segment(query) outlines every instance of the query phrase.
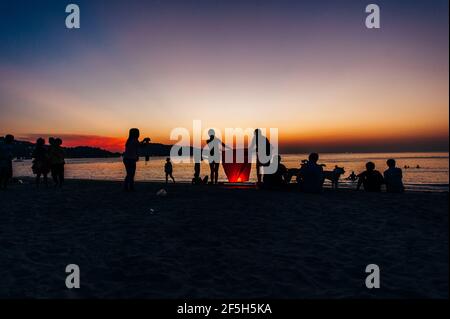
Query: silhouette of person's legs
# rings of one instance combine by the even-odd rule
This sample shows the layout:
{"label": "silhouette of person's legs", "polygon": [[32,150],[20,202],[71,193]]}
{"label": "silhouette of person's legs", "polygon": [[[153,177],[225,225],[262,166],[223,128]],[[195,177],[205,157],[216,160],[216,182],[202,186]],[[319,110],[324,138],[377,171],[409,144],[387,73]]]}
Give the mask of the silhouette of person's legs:
{"label": "silhouette of person's legs", "polygon": [[261,167],[262,166],[260,162],[257,159],[256,163],[256,167],[257,181],[259,183],[261,183],[262,180]]}
{"label": "silhouette of person's legs", "polygon": [[38,173],[36,175],[36,185],[39,189],[40,182],[40,179],[41,175],[42,174]]}
{"label": "silhouette of person's legs", "polygon": [[58,185],[58,178],[56,165],[52,165],[51,170],[51,174],[55,187]]}
{"label": "silhouette of person's legs", "polygon": [[7,169],[5,168],[0,167],[0,189],[6,189],[7,185],[8,178],[7,175]]}
{"label": "silhouette of person's legs", "polygon": [[56,186],[62,187],[62,185],[64,181],[64,164],[54,164],[53,166],[52,164],[51,172],[52,178],[55,185],[53,186],[58,187]]}
{"label": "silhouette of person's legs", "polygon": [[59,182],[59,186],[62,187],[64,182],[64,164],[60,164],[59,170],[58,172]]}
{"label": "silhouette of person's legs", "polygon": [[174,184],[175,182],[175,180],[172,173],[169,174],[169,175],[173,182]]}
{"label": "silhouette of person's legs", "polygon": [[218,177],[219,163],[214,163],[214,175],[215,177],[214,184],[217,184],[218,182]]}
{"label": "silhouette of person's legs", "polygon": [[214,167],[215,163],[213,162],[209,164],[210,168],[210,183],[212,184],[214,183],[215,173]]}
{"label": "silhouette of person's legs", "polygon": [[198,179],[200,176],[200,167],[201,169],[200,163],[195,163],[194,166],[194,178]]}
{"label": "silhouette of person's legs", "polygon": [[136,161],[132,160],[129,160],[125,159],[124,162],[126,170],[126,175],[124,188],[126,189],[124,190],[134,190],[134,180],[136,169]]}

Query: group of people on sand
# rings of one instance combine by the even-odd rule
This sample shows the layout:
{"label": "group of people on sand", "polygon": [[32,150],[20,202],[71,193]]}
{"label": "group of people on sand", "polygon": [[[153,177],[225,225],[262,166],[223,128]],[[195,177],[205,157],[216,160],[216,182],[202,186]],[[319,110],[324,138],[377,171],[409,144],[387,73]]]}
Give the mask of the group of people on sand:
{"label": "group of people on sand", "polygon": [[388,167],[382,175],[379,171],[375,170],[375,164],[371,162],[366,163],[366,170],[358,175],[358,180],[357,189],[359,190],[362,184],[365,191],[372,192],[381,192],[381,187],[384,183],[386,186],[386,191],[393,193],[400,193],[404,191],[404,187],[402,179],[403,177],[401,168],[396,167],[396,161],[393,159],[388,159],[386,163]]}
{"label": "group of people on sand", "polygon": [[[48,187],[48,174],[50,173],[54,182],[55,187],[62,187],[64,180],[64,172],[65,158],[61,139],[50,137],[48,146],[43,138],[38,138],[32,154],[32,170],[36,177],[36,184],[39,188],[41,177],[42,176],[44,185]],[[9,134],[3,138],[3,143],[0,144],[0,189],[6,189],[8,181],[13,178],[13,168],[12,164],[13,154],[13,150],[12,146],[14,141],[14,136]]]}
{"label": "group of people on sand", "polygon": [[36,186],[39,187],[41,178],[42,177],[44,185],[48,188],[48,174],[51,174],[55,187],[62,187],[64,182],[64,172],[65,158],[64,151],[62,147],[62,139],[50,137],[48,141],[50,145],[46,145],[44,138],[38,138],[36,142],[35,148],[32,154],[33,161],[32,162],[32,170],[36,177]]}
{"label": "group of people on sand", "polygon": [[[402,170],[396,166],[396,161],[393,159],[388,159],[386,163],[388,168],[384,171],[383,176],[379,171],[375,169],[375,164],[371,162],[366,163],[366,170],[357,175],[353,171],[349,179],[358,181],[356,189],[358,190],[363,186],[364,190],[368,192],[381,192],[383,184],[386,186],[386,191],[392,193],[400,193],[404,191]],[[319,156],[317,153],[311,153],[307,161],[303,161],[300,169],[294,169],[300,191],[308,193],[320,193],[323,189],[323,185],[325,180],[325,176],[322,164],[318,164]],[[279,165],[276,173],[268,176],[264,175],[264,183],[271,187],[281,186],[289,184],[292,176],[289,171],[285,166],[281,164],[281,157],[278,156]]]}
{"label": "group of people on sand", "polygon": [[[218,184],[221,150],[231,148],[217,138],[214,130],[210,129],[208,132],[209,137],[207,141],[208,149],[208,154],[200,154],[200,158],[194,157],[194,177],[191,184],[207,184],[209,179],[209,184]],[[125,145],[125,150],[122,156],[126,174],[123,187],[125,191],[134,191],[134,182],[136,171],[137,163],[139,159],[139,151],[140,147],[144,146],[150,142],[150,138],[147,137],[139,142],[140,132],[136,127],[129,130],[129,135]],[[258,153],[259,140],[266,143],[267,153],[271,152],[271,146],[268,139],[262,134],[260,129],[256,129],[254,137],[249,147],[254,147]],[[170,178],[175,184],[175,179],[173,176],[173,166],[169,157],[164,165],[165,179],[167,184]],[[207,156],[210,170],[210,175],[203,178],[200,177],[201,161]],[[257,178],[260,183],[262,176],[261,169],[264,165],[259,161],[257,156]],[[219,149],[219,153],[214,151]]]}
{"label": "group of people on sand", "polygon": [[[318,193],[322,191],[325,178],[323,164],[318,163],[319,157],[318,153],[310,153],[308,160],[302,161],[300,169],[287,169],[281,162],[281,156],[275,157],[278,162],[277,170],[271,174],[264,174],[265,163],[256,157],[257,184],[265,188],[276,188],[283,187],[291,182],[292,177],[296,176],[296,181],[300,190],[309,193]],[[39,188],[42,175],[44,185],[48,186],[48,174],[51,174],[55,186],[63,187],[64,179],[64,172],[65,158],[61,139],[50,137],[47,146],[43,138],[38,138],[32,156],[32,170],[36,177],[36,184]],[[357,175],[353,172],[347,179],[357,182],[357,191],[362,187],[368,192],[380,192],[385,184],[387,192],[399,193],[404,191],[402,170],[397,167],[395,159],[387,159],[387,168],[382,175],[376,168],[373,162],[366,163],[366,170]],[[133,191],[137,162],[139,158],[139,150],[142,145],[149,144],[150,138],[146,137],[139,142],[140,132],[136,127],[129,130],[129,136],[126,142],[123,160],[126,172],[124,191]],[[208,139],[209,153],[208,160],[210,168],[210,175],[200,178],[200,167],[203,156],[195,160],[193,184],[207,184],[209,179],[209,184],[217,184],[218,180],[220,160],[220,154],[215,154],[214,150],[222,148],[230,148],[215,136],[214,130],[210,130]],[[6,188],[8,182],[13,175],[12,161],[13,157],[12,146],[15,137],[7,134],[0,145],[0,189]],[[266,143],[266,152],[269,153],[273,150],[268,140],[258,128],[249,147],[255,147],[258,155],[258,145],[265,145],[258,142]],[[168,157],[164,166],[166,184],[170,179],[175,183],[173,175],[173,165]]]}
{"label": "group of people on sand", "polygon": [[[264,174],[264,168],[265,164],[257,156],[256,161],[257,184],[265,188],[274,188],[283,187],[291,182],[292,176],[296,176],[296,180],[300,190],[309,193],[318,193],[322,191],[325,178],[323,167],[325,165],[318,163],[319,157],[318,153],[310,153],[308,160],[303,161],[299,169],[288,169],[281,162],[281,156],[278,155],[276,159],[278,162],[277,170],[271,174]],[[370,192],[381,192],[382,185],[386,185],[386,192],[404,192],[404,187],[402,178],[402,170],[397,167],[394,159],[388,159],[387,164],[388,168],[385,170],[383,176],[379,171],[375,170],[375,164],[371,162],[366,163],[366,170],[357,175],[353,171],[349,178],[354,181],[358,180],[357,191],[363,186],[364,190]],[[217,184],[219,171],[220,159],[220,154],[215,154],[215,150],[219,149],[230,148],[215,136],[215,132],[211,129],[208,133],[209,137],[207,143],[209,150],[208,160],[210,168],[210,175],[203,178],[200,177],[200,169],[203,158],[203,154],[197,159],[194,160],[194,177],[191,182],[194,184],[204,184],[208,183],[208,177],[210,184]],[[124,187],[125,191],[134,191],[134,179],[136,171],[136,164],[139,159],[139,149],[142,144],[149,143],[150,139],[146,137],[143,141],[139,141],[140,133],[138,129],[134,128],[129,130],[129,136],[126,143],[123,155],[123,160],[126,172]],[[255,147],[258,155],[258,145],[265,145],[258,142],[266,143],[266,152],[269,153],[273,150],[268,139],[262,135],[260,130],[256,128],[254,137],[249,147]],[[173,174],[173,166],[169,158],[167,158],[164,169],[167,184],[170,177],[175,184]]]}

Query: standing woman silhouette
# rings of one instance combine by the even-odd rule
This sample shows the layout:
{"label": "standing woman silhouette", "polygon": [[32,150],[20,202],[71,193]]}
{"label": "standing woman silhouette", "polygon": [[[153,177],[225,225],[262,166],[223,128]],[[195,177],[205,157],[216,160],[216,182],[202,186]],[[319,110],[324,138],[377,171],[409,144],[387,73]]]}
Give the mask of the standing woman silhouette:
{"label": "standing woman silhouette", "polygon": [[210,168],[210,184],[218,184],[218,174],[220,162],[221,147],[231,149],[231,148],[227,146],[219,139],[215,137],[215,132],[212,128],[208,132],[209,138],[207,141],[209,152],[208,160]]}
{"label": "standing woman silhouette", "polygon": [[126,171],[126,176],[124,182],[124,191],[134,191],[134,181],[136,170],[136,164],[139,159],[139,147],[146,141],[150,142],[150,138],[145,138],[143,142],[139,142],[140,131],[136,128],[131,128],[129,131],[129,136],[126,142],[125,147],[125,151],[123,155],[123,161]]}

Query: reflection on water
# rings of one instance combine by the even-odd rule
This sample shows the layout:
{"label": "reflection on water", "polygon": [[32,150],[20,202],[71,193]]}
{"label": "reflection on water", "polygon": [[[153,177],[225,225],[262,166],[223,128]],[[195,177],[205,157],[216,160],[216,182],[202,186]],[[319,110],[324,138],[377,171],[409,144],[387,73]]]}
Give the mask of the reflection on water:
{"label": "reflection on water", "polygon": [[[404,181],[408,188],[439,190],[448,190],[449,178],[449,160],[448,153],[384,153],[362,154],[351,153],[347,154],[321,154],[320,163],[326,164],[326,169],[332,170],[335,165],[343,166],[347,172],[343,176],[347,177],[353,170],[357,173],[363,171],[366,161],[373,161],[381,172],[386,169],[386,159],[395,158],[399,167],[409,166],[409,169],[403,169],[404,175]],[[120,158],[110,158],[108,159],[67,159],[66,172],[66,178],[106,180],[122,180],[124,176],[124,168]],[[165,157],[152,157],[148,163],[142,159],[138,163],[136,181],[161,181],[165,180],[164,169]],[[193,174],[193,164],[183,163],[185,164],[174,164],[174,176],[177,181],[191,181]],[[282,156],[282,161],[287,168],[298,168],[301,160],[307,158],[307,154],[290,154]],[[31,169],[31,161],[14,162],[14,176],[33,176]],[[201,168],[201,176],[209,174],[209,166],[205,161]],[[225,182],[225,175],[221,166],[218,179]],[[253,167],[251,172],[250,181],[256,181],[255,167]],[[343,185],[350,184],[343,179]]]}

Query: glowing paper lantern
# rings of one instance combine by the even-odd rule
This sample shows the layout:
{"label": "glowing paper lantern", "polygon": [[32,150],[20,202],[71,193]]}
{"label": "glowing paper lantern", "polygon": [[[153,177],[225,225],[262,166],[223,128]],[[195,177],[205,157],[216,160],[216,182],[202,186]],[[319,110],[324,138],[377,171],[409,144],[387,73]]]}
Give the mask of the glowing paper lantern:
{"label": "glowing paper lantern", "polygon": [[[248,153],[247,149],[239,150],[244,153],[244,158],[242,163],[238,163],[236,157],[237,151],[235,148],[233,151],[233,162],[227,162],[226,151],[222,151],[222,165],[229,182],[236,183],[242,182],[246,182],[249,180],[251,168],[251,162],[248,158]],[[230,152],[232,151],[227,151]]]}

